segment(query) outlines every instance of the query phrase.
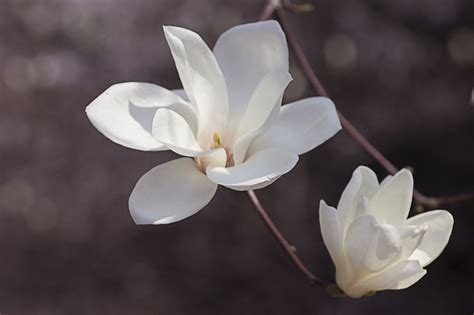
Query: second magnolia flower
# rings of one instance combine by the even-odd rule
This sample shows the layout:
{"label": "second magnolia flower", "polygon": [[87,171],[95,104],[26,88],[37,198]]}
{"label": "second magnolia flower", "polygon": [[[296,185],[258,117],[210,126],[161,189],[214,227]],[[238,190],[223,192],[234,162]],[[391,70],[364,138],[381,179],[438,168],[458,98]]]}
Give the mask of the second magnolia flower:
{"label": "second magnolia flower", "polygon": [[284,91],[291,79],[289,72],[288,50],[285,36],[277,21],[267,21],[237,26],[221,34],[212,52],[198,34],[186,29],[177,27],[164,27],[164,31],[176,65],[184,90],[171,91],[156,85],[145,83],[123,83],[112,86],[90,104],[86,110],[89,119],[99,131],[114,142],[133,149],[148,151],[171,150],[186,157],[162,164],[149,171],[137,183],[129,199],[129,205],[132,217],[137,224],[154,224],[171,223],[185,218],[197,212],[212,199],[219,184],[235,190],[246,190],[262,188],[272,183],[295,166],[299,155],[311,150],[333,136],[341,127],[335,107],[330,99],[322,97],[312,97],[281,106]]}
{"label": "second magnolia flower", "polygon": [[454,222],[451,214],[444,210],[434,210],[408,218],[413,194],[413,176],[408,170],[402,170],[393,176],[389,176],[379,184],[375,173],[367,167],[359,167],[354,172],[352,178],[343,193],[336,209],[328,206],[323,200],[320,205],[320,225],[324,242],[336,267],[336,283],[349,296],[357,298],[375,291],[404,289],[414,284],[426,274],[425,267],[440,255],[449,240]]}

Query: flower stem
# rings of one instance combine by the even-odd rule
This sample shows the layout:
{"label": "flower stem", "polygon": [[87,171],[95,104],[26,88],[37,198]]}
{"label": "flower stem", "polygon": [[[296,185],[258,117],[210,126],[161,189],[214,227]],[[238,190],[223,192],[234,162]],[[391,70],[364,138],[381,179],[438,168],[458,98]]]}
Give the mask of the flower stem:
{"label": "flower stem", "polygon": [[295,265],[307,278],[312,286],[327,286],[323,282],[310,271],[301,260],[296,253],[295,247],[290,244],[281,233],[270,218],[260,202],[254,191],[250,190],[247,193],[250,200],[253,204],[255,209],[267,226],[277,240]]}

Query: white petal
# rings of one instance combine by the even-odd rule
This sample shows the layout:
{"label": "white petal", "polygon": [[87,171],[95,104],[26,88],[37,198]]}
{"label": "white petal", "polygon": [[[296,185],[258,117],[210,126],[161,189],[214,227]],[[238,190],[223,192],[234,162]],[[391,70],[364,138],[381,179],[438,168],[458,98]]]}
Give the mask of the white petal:
{"label": "white petal", "polygon": [[212,150],[200,155],[196,158],[198,166],[199,169],[204,173],[209,165],[215,166],[218,167],[224,167],[227,163],[227,154],[224,148],[218,148],[213,150]]}
{"label": "white petal", "polygon": [[236,26],[223,33],[219,38],[214,48],[214,52],[224,75],[228,87],[230,107],[230,116],[229,128],[234,130],[245,112],[256,87],[267,73],[278,71],[288,72],[288,50],[285,35],[278,23],[275,21],[264,21]]}
{"label": "white petal", "polygon": [[246,190],[262,188],[272,183],[275,179],[291,170],[297,164],[298,156],[288,152],[274,149],[267,149],[256,153],[243,163],[239,165],[227,168],[223,167],[207,167],[207,176],[214,182],[232,189],[242,191]]}
{"label": "white petal", "polygon": [[166,89],[156,85],[147,83],[129,82],[114,85],[110,87],[92,102],[86,109],[87,116],[95,127],[104,135],[111,140],[121,145],[134,149],[146,151],[162,150],[166,148],[155,139],[151,135],[152,122],[154,115],[158,108],[165,107],[172,109],[187,118],[192,124],[195,119],[192,108],[181,98],[172,92]]}
{"label": "white petal", "polygon": [[359,216],[367,213],[366,208],[367,208],[364,204],[364,200],[370,199],[374,195],[378,188],[378,182],[376,174],[370,169],[364,166],[360,166],[354,171],[350,181],[343,192],[337,207],[342,230],[345,232],[352,221]]}
{"label": "white petal", "polygon": [[[225,137],[230,138],[237,137],[233,147],[234,160],[235,164],[239,164],[245,159],[249,145],[256,137],[270,127],[276,120],[280,110],[281,102],[284,90],[291,80],[291,75],[287,72],[272,72],[263,78],[252,97],[246,112],[240,123],[238,130],[235,135],[230,129]],[[253,153],[259,150],[254,150]]]}
{"label": "white petal", "polygon": [[153,120],[152,133],[153,137],[166,146],[177,153],[186,156],[196,156],[203,151],[197,141],[189,125],[184,118],[175,112],[164,108],[162,108],[157,111]]}
{"label": "white petal", "polygon": [[408,170],[404,169],[396,174],[385,183],[374,196],[371,201],[371,208],[378,221],[382,223],[386,222],[394,225],[398,225],[405,221],[409,213],[412,200],[413,190],[413,176]]}
{"label": "white petal", "polygon": [[400,257],[402,246],[398,232],[393,226],[384,224],[378,224],[374,217],[370,215],[364,215],[357,218],[348,228],[345,238],[345,252],[348,261],[355,273],[362,276],[368,273],[379,271]]}
{"label": "white petal", "polygon": [[323,240],[336,267],[336,273],[346,273],[346,264],[343,249],[342,231],[340,226],[337,212],[335,208],[329,206],[321,199],[319,210],[320,227]]}
{"label": "white petal", "polygon": [[421,226],[426,225],[426,231],[421,243],[409,259],[418,260],[422,266],[426,266],[439,256],[447,244],[451,234],[454,222],[453,216],[448,211],[442,210],[434,210],[411,217],[406,222],[406,224]]}
{"label": "white petal", "polygon": [[140,178],[132,192],[129,201],[129,206],[131,215],[136,224],[166,224],[175,222],[186,218],[194,214],[207,205],[214,195],[216,191],[217,185],[208,180],[206,176],[198,170],[193,160],[188,158],[181,158],[159,165],[152,169]]}
{"label": "white petal", "polygon": [[275,147],[287,150],[299,155],[311,150],[318,146],[330,138],[341,129],[339,118],[334,104],[330,99],[323,97],[314,97],[301,100],[282,106],[280,112],[277,122],[271,126],[268,130],[257,137],[252,145],[252,150],[258,150],[267,147]]}
{"label": "white petal", "polygon": [[395,290],[399,290],[407,288],[411,286],[420,280],[427,272],[427,270],[423,269],[419,270],[417,265],[410,268],[411,267],[404,267],[403,272],[408,276],[404,279],[400,281],[395,285],[388,289]]}
{"label": "white petal", "polygon": [[418,261],[400,261],[400,262],[378,274],[377,274],[362,281],[355,286],[348,292],[346,293],[354,297],[359,297],[371,291],[377,291],[390,289],[392,290],[403,289],[412,285],[420,279],[426,274],[426,270],[422,269],[422,268]]}
{"label": "white petal", "polygon": [[189,102],[189,98],[184,90],[185,89],[175,89],[171,91],[180,97],[184,100],[188,102]]}
{"label": "white petal", "polygon": [[281,98],[287,86],[292,79],[291,75],[285,71],[276,71],[267,74],[259,83],[249,102],[248,107],[239,125],[238,132],[238,136],[254,131],[262,127],[275,108],[275,103],[278,108],[276,114],[278,117],[279,109],[282,103],[277,103]]}
{"label": "white petal", "polygon": [[198,139],[208,139],[212,142],[212,135],[215,131],[222,135],[225,131],[229,108],[226,83],[218,64],[212,52],[198,34],[183,28],[168,26],[164,26],[165,35],[170,48],[185,91],[191,102],[196,108],[198,119]]}
{"label": "white petal", "polygon": [[419,226],[413,225],[404,225],[397,228],[399,234],[402,241],[403,252],[401,258],[402,259],[408,259],[419,246],[422,241],[427,229],[426,225]]}
{"label": "white petal", "polygon": [[390,181],[393,177],[392,175],[389,175],[385,177],[380,183],[380,187],[384,186],[386,183]]}
{"label": "white petal", "polygon": [[259,130],[249,133],[248,133],[238,138],[233,145],[232,149],[233,153],[233,157],[234,165],[238,165],[242,163],[245,159],[247,155],[252,155],[252,153],[248,153],[248,149],[250,145],[254,139],[260,132],[260,130]]}

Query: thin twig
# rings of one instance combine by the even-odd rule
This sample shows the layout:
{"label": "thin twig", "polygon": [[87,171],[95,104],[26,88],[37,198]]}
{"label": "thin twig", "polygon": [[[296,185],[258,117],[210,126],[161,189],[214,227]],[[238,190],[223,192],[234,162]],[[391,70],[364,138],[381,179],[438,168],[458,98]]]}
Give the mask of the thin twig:
{"label": "thin twig", "polygon": [[[307,77],[311,85],[318,94],[322,96],[329,97],[329,96],[309,62],[309,61],[302,49],[291,32],[289,26],[285,13],[283,8],[277,8],[276,11],[278,17],[281,25],[286,34],[288,41],[296,56],[296,57],[301,65],[303,71]],[[342,127],[371,155],[392,175],[396,173],[399,170],[379,151],[358,131],[340,111],[338,111]]]}
{"label": "thin twig", "polygon": [[421,212],[425,211],[425,207],[429,207],[430,209],[434,209],[439,207],[448,205],[452,205],[465,202],[474,201],[474,193],[464,193],[453,195],[442,196],[436,197],[432,197],[424,195],[415,189],[414,193],[414,197],[417,202],[415,209],[416,212]]}
{"label": "thin twig", "polygon": [[[291,31],[286,17],[285,6],[280,5],[275,7],[275,11],[282,27],[287,37],[290,46],[293,50],[305,74],[314,90],[320,95],[327,97],[329,96],[316,74],[304,52]],[[399,169],[394,165],[377,149],[355,128],[345,116],[338,111],[342,127],[377,161],[384,167],[389,174],[395,174]],[[474,200],[474,194],[464,194],[440,197],[435,197],[427,196],[415,189],[414,192],[414,198],[418,212],[422,212],[426,208],[433,209],[445,205]]]}
{"label": "thin twig", "polygon": [[[317,285],[326,287],[327,285],[324,283],[309,270],[296,253],[296,248],[288,242],[273,222],[260,202],[257,196],[253,190],[248,190],[247,194],[255,209],[281,246],[294,264],[306,277],[310,283],[311,286],[317,286]],[[278,10],[282,5],[281,0],[269,0],[264,8],[260,17],[260,21],[266,20],[271,18],[276,10]]]}
{"label": "thin twig", "polygon": [[327,286],[308,269],[300,259],[296,253],[295,247],[290,244],[284,237],[272,221],[263,207],[260,202],[254,191],[250,190],[247,193],[250,200],[253,204],[255,209],[267,226],[277,240],[278,240],[282,247],[295,265],[307,278],[312,286],[318,285],[321,286]]}
{"label": "thin twig", "polygon": [[263,10],[259,20],[262,21],[270,19],[273,15],[276,9],[278,9],[282,4],[280,0],[269,0]]}
{"label": "thin twig", "polygon": [[[289,41],[290,45],[293,50],[312,86],[318,94],[328,97],[327,93],[310,64],[306,56],[293,35],[290,31],[289,27],[281,0],[269,0],[261,15],[260,20],[265,20],[271,18],[275,12],[276,12]],[[263,207],[254,191],[250,190],[247,194],[255,209],[292,261],[295,265],[307,278],[313,286],[327,286],[307,268],[296,253],[295,247],[288,242],[272,221]],[[341,123],[345,130],[375,159],[391,174],[395,174],[398,170],[393,164],[364,137],[339,111]],[[426,196],[415,190],[414,197],[418,204],[431,207],[436,207],[442,204],[454,203],[474,199],[474,195],[466,194],[436,198]]]}

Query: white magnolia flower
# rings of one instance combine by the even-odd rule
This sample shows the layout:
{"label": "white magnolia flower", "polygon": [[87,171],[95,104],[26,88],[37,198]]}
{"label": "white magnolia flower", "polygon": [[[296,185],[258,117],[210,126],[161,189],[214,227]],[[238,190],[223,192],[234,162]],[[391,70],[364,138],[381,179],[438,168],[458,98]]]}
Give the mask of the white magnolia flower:
{"label": "white magnolia flower", "polygon": [[145,83],[125,83],[113,85],[90,104],[86,110],[89,119],[98,130],[114,142],[133,149],[148,151],[171,150],[186,157],[162,164],[152,169],[139,180],[130,196],[129,205],[132,217],[137,224],[156,224],[171,223],[185,218],[197,212],[212,199],[219,184],[235,190],[247,190],[265,187],[293,168],[297,162],[299,155],[316,147],[331,137],[341,128],[335,108],[331,100],[321,97],[307,98],[281,107],[283,93],[291,78],[288,69],[288,51],[285,35],[276,21],[267,21],[234,27],[221,35],[212,52],[198,34],[186,29],[168,26],[163,29],[173,56],[184,90],[171,91],[156,85]]}
{"label": "white magnolia flower", "polygon": [[320,222],[323,239],[336,267],[336,283],[349,296],[356,298],[375,291],[404,289],[414,284],[427,273],[424,268],[438,257],[448,242],[453,226],[453,216],[445,210],[436,210],[423,213],[407,219],[412,201],[413,187],[413,176],[408,170],[402,170],[393,176],[389,176],[379,184],[375,173],[367,167],[360,166],[354,172],[352,178],[342,194],[337,209],[327,206],[323,200],[320,205]]}

